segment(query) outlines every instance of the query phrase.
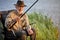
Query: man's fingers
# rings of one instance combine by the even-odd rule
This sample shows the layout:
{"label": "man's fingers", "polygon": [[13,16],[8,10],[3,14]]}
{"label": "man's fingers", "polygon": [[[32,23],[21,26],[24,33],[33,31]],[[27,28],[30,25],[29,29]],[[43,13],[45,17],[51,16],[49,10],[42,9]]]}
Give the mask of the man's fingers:
{"label": "man's fingers", "polygon": [[30,35],[34,33],[33,32],[32,30],[28,30],[28,34]]}

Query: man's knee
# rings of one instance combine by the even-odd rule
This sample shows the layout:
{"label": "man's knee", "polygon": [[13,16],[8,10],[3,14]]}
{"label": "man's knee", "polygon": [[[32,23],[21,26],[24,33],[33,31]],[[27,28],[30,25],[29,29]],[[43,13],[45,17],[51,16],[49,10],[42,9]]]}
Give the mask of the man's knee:
{"label": "man's knee", "polygon": [[26,35],[26,32],[24,30],[16,32],[16,35],[18,38],[22,36],[22,35]]}
{"label": "man's knee", "polygon": [[26,31],[22,31],[22,35],[26,35]]}

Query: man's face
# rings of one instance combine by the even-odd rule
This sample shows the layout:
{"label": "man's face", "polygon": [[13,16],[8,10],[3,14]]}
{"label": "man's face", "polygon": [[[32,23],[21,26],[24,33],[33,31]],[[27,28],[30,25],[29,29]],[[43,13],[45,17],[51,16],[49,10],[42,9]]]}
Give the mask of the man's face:
{"label": "man's face", "polygon": [[24,8],[23,6],[18,7],[20,6],[16,6],[16,9],[20,12],[21,12],[25,9]]}

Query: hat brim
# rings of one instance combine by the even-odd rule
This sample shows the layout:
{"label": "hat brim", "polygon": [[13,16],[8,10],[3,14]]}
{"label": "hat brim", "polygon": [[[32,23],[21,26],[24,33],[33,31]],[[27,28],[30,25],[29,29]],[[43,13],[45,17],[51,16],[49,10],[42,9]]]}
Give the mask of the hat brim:
{"label": "hat brim", "polygon": [[22,7],[26,7],[28,5],[21,5],[13,4],[16,6]]}

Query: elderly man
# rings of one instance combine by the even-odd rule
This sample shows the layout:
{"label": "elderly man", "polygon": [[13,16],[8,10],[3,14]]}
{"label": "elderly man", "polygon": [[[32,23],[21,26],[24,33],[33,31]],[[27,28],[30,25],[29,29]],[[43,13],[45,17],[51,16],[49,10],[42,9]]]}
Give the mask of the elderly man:
{"label": "elderly man", "polygon": [[[26,40],[26,35],[31,37],[30,38],[31,40],[35,40],[35,37],[36,37],[35,30],[31,28],[31,26],[29,24],[28,16],[26,14],[22,18],[20,18],[23,13],[24,7],[26,7],[26,5],[24,4],[24,1],[19,1],[19,0],[17,2],[16,4],[14,4],[15,5],[16,11],[13,11],[8,14],[8,16],[6,17],[6,20],[5,20],[5,26],[8,29],[8,31],[12,31],[13,30],[15,33],[16,36],[17,36],[17,38],[21,39],[21,40]],[[17,22],[13,25],[14,22]],[[12,28],[10,28],[12,26]],[[13,26],[12,25],[13,25]]]}

